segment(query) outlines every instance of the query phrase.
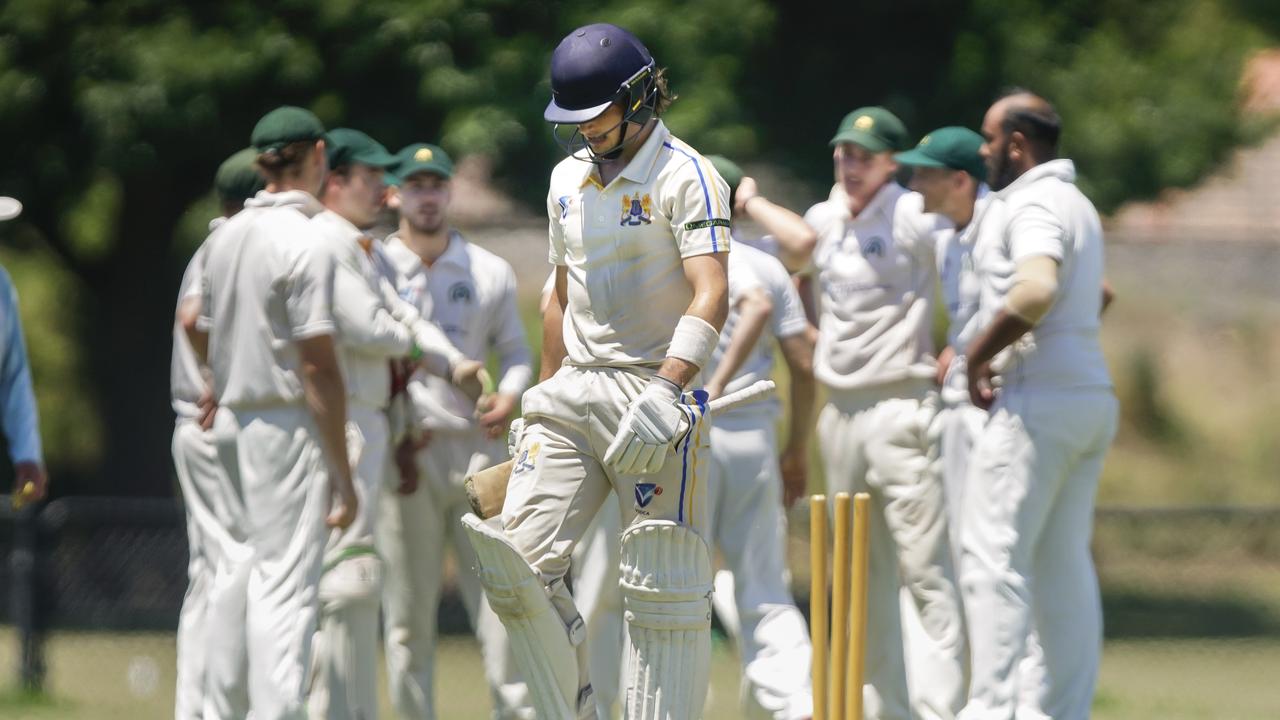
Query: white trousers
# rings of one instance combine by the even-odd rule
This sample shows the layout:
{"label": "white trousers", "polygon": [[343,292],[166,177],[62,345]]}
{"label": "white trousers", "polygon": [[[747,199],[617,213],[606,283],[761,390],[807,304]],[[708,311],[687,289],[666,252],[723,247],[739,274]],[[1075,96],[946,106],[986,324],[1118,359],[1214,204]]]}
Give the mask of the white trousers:
{"label": "white trousers", "polygon": [[619,571],[621,559],[620,536],[620,514],[615,496],[609,494],[582,541],[576,546],[572,555],[573,582],[572,586],[574,599],[586,626],[588,666],[599,720],[608,720],[616,716],[622,700],[623,670],[622,658],[626,639]]}
{"label": "white trousers", "polygon": [[713,603],[725,626],[737,642],[743,671],[742,699],[750,717],[795,720],[811,717],[813,711],[810,672],[812,650],[805,621],[792,596],[786,559],[787,525],[782,503],[782,485],[778,459],[775,422],[773,415],[753,413],[748,408],[714,417],[711,435],[712,462],[708,492],[714,538],[731,579],[718,576]]}
{"label": "white trousers", "polygon": [[[243,597],[247,580],[246,561],[248,556],[243,505],[219,462],[213,432],[203,430],[193,418],[178,418],[172,441],[172,453],[184,504],[189,547],[188,585],[180,613],[177,640],[175,712],[176,720],[197,720],[206,716],[205,700],[213,702],[211,716],[227,716],[247,714],[247,653],[243,633],[230,633],[229,643],[217,637],[224,628],[242,628],[245,622],[243,599],[227,600],[228,590],[215,591],[216,587],[229,585]],[[221,673],[216,699],[210,699],[206,690],[207,668],[212,665]]]}
{"label": "white trousers", "polygon": [[1090,549],[1095,494],[1103,460],[1116,431],[1118,405],[1112,392],[1105,388],[1058,391],[1005,388],[1001,393],[971,457],[963,504],[962,549],[962,585],[971,623],[973,664],[970,698],[961,716],[967,720],[996,720],[1015,717],[1020,688],[1018,667],[1024,656],[1029,632],[1034,626],[1043,652],[1046,677],[1039,704],[1054,720],[1075,720],[1089,717],[1101,651],[1101,602]]}
{"label": "white trousers", "polygon": [[[865,717],[880,720],[918,718],[952,718],[964,700],[966,639],[948,537],[944,491],[928,431],[936,410],[925,381],[909,381],[864,391],[850,392],[830,391],[830,400],[819,416],[818,429],[829,492],[868,492],[871,496],[867,612]],[[905,651],[900,608],[900,587],[908,590],[923,628],[919,645]],[[926,679],[915,696],[908,695],[906,660],[913,662],[912,675]]]}
{"label": "white trousers", "polygon": [[[246,632],[249,667],[249,698],[253,720],[300,720],[306,717],[305,698],[318,612],[318,588],[330,492],[325,466],[308,411],[302,405],[218,413],[214,430],[219,459],[233,487],[240,488],[246,513],[247,539],[251,551],[246,592]],[[224,632],[236,632],[235,625]]]}
{"label": "white trousers", "polygon": [[389,450],[388,422],[385,414],[381,409],[352,403],[348,406],[347,447],[359,506],[356,519],[347,528],[330,530],[324,554],[324,568],[319,587],[321,610],[319,629],[316,638],[309,703],[312,720],[377,720],[377,682],[378,616],[381,597],[381,563],[374,551],[375,530],[387,469]]}
{"label": "white trousers", "polygon": [[386,563],[383,596],[385,648],[390,696],[398,717],[407,720],[424,720],[437,718],[434,697],[434,677],[438,611],[444,571],[444,547],[452,544],[456,559],[456,580],[482,652],[495,718],[532,718],[525,687],[510,652],[504,627],[490,608],[475,573],[476,559],[459,518],[470,510],[461,483],[467,474],[503,461],[507,455],[505,440],[491,441],[478,432],[435,432],[429,445],[418,456],[420,486],[414,494],[406,496],[387,490],[378,531],[378,548]]}

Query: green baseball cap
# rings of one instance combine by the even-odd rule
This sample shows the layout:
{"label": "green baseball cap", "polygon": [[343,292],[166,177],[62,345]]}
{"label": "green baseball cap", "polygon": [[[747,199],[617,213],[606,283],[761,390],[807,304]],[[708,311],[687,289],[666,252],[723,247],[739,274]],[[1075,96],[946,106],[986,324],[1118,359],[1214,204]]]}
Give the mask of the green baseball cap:
{"label": "green baseball cap", "polygon": [[254,127],[251,137],[251,145],[260,153],[278,150],[292,143],[297,142],[318,140],[324,138],[324,127],[318,118],[308,110],[293,106],[282,106],[264,115]]}
{"label": "green baseball cap", "polygon": [[347,128],[337,128],[325,134],[327,159],[330,169],[355,164],[359,164],[384,169],[392,168],[396,163],[396,158],[388,152],[384,146],[366,134],[358,130]]}
{"label": "green baseball cap", "polygon": [[978,151],[984,141],[980,135],[966,127],[948,126],[936,130],[926,135],[913,150],[895,154],[895,158],[900,164],[914,166],[944,168],[967,172],[979,181],[986,178],[986,167]]}
{"label": "green baseball cap", "polygon": [[396,154],[397,163],[393,170],[394,174],[402,181],[412,175],[421,172],[427,172],[435,174],[447,179],[452,177],[454,170],[454,164],[449,155],[441,148],[435,145],[424,143],[416,143],[405,147]]}
{"label": "green baseball cap", "polygon": [[265,187],[265,182],[255,165],[256,151],[252,148],[246,148],[225,159],[216,172],[214,184],[219,198],[225,202],[242,201],[252,197]]}
{"label": "green baseball cap", "polygon": [[713,166],[725,181],[729,187],[731,194],[735,191],[745,175],[742,169],[735,163],[724,156],[716,155],[709,155],[705,157]]}
{"label": "green baseball cap", "polygon": [[858,108],[843,118],[834,137],[829,144],[833,146],[847,142],[856,144],[874,153],[905,150],[907,146],[907,129],[898,117],[884,108],[876,106]]}

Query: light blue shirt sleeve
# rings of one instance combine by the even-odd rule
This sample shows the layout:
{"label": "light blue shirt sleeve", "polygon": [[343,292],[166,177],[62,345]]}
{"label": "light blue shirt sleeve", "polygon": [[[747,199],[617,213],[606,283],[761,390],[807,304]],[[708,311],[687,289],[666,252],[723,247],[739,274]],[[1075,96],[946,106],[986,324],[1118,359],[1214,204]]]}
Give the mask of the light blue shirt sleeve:
{"label": "light blue shirt sleeve", "polygon": [[29,461],[43,463],[38,414],[21,322],[18,312],[18,297],[8,273],[0,268],[0,325],[0,342],[4,343],[0,351],[0,425],[8,441],[11,460],[15,463]]}

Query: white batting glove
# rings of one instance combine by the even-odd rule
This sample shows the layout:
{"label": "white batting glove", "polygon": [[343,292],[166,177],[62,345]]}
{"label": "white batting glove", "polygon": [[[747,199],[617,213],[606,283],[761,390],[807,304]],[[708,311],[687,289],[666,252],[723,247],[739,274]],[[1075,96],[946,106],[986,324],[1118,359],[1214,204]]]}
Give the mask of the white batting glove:
{"label": "white batting glove", "polygon": [[511,421],[507,437],[507,447],[510,458],[515,458],[516,454],[519,449],[520,444],[525,427],[525,422],[523,417],[517,417]]}
{"label": "white batting glove", "polygon": [[621,419],[617,433],[605,453],[603,462],[620,474],[650,474],[658,472],[664,463],[668,450],[680,431],[690,423],[687,414],[679,404],[680,390],[673,382],[655,376],[644,389],[630,404]]}

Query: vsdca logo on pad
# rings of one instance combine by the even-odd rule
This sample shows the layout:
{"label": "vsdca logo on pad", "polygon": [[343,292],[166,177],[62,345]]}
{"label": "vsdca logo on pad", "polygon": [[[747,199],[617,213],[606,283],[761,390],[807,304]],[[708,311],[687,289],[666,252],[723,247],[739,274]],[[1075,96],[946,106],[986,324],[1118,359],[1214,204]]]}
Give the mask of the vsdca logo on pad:
{"label": "vsdca logo on pad", "polygon": [[662,488],[654,483],[636,483],[634,489],[635,502],[638,508],[642,508],[647,507],[657,495],[662,494]]}

